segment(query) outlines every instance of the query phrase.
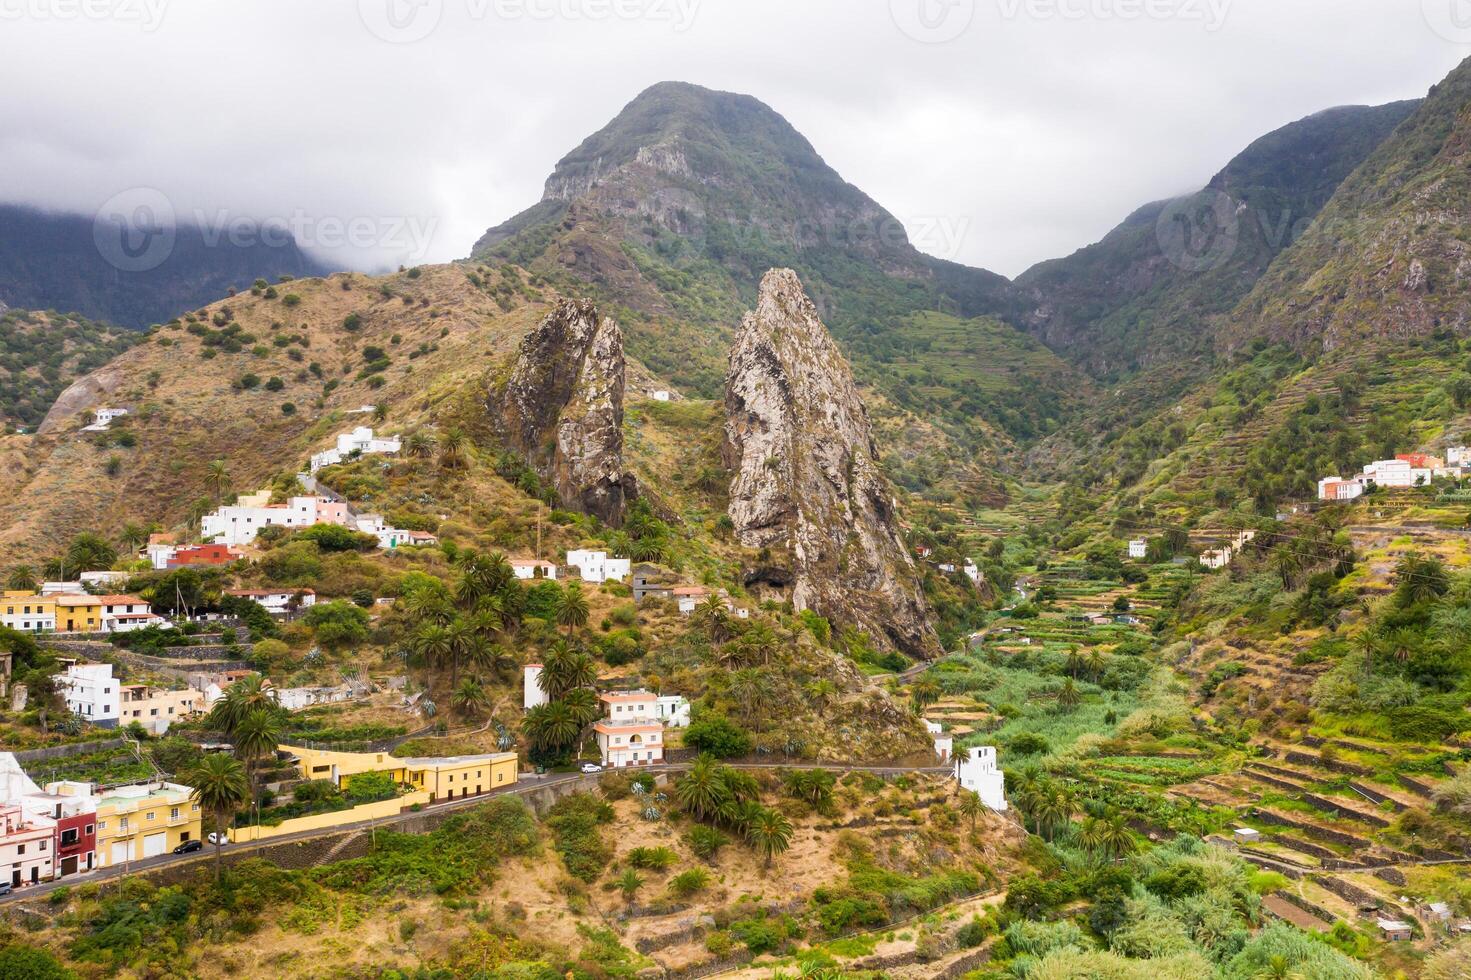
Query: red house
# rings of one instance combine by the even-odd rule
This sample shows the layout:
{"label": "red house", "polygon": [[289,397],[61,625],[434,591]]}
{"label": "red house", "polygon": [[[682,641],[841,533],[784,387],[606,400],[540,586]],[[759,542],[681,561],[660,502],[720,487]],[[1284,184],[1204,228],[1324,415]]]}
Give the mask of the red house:
{"label": "red house", "polygon": [[90,784],[73,782],[49,783],[45,791],[27,795],[21,799],[21,806],[29,814],[48,818],[55,822],[52,850],[54,854],[54,875],[58,879],[89,872],[95,869],[96,825],[95,801]]}
{"label": "red house", "polygon": [[205,544],[179,548],[174,555],[167,563],[167,569],[172,570],[178,568],[193,566],[217,566],[229,564],[239,559],[241,555],[228,545],[218,544]]}

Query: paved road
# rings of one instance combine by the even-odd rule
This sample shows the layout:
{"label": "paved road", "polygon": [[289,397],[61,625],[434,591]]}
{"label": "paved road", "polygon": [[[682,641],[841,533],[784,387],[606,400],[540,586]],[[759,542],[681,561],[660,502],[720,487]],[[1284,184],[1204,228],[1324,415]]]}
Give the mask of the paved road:
{"label": "paved road", "polygon": [[[593,786],[604,773],[593,774],[572,773],[539,775],[522,773],[515,785],[476,796],[438,803],[417,812],[406,812],[395,816],[278,836],[255,842],[226,845],[225,850],[232,854],[255,852],[280,844],[303,841],[373,828],[388,828],[417,818],[425,812],[453,811],[477,805],[493,797],[505,795],[523,795],[543,789],[575,782],[586,782]],[[170,853],[103,869],[86,875],[21,887],[8,896],[0,896],[0,904],[39,898],[58,888],[108,880],[165,866],[199,864],[215,859],[213,847],[208,845],[201,851],[180,855]],[[951,767],[891,767],[812,762],[732,763],[730,767],[749,770],[822,769],[840,772],[867,772],[882,775],[917,773],[950,775]],[[641,768],[635,771],[656,774],[678,773],[690,769],[690,763],[674,763],[660,766]]]}
{"label": "paved road", "polygon": [[[514,786],[490,791],[484,794],[436,804],[417,812],[407,812],[395,816],[278,836],[255,842],[226,845],[223,850],[233,855],[242,852],[255,852],[283,843],[297,842],[339,834],[345,831],[389,828],[416,818],[427,812],[453,811],[483,803],[489,798],[502,795],[522,795],[548,787],[584,780],[592,781],[598,777],[573,773],[541,776],[530,774],[520,776]],[[166,854],[151,858],[137,860],[66,879],[21,887],[11,894],[0,898],[0,904],[41,897],[59,887],[104,881],[169,865],[199,864],[215,860],[214,848],[207,844],[203,850],[182,855]]]}

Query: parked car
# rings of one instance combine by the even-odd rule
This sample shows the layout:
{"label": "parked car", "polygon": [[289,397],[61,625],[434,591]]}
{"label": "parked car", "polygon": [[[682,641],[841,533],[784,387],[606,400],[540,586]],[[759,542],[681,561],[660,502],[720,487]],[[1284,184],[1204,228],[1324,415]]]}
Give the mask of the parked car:
{"label": "parked car", "polygon": [[0,881],[0,896],[5,896],[11,894],[13,891],[13,886],[11,882],[7,881]]}
{"label": "parked car", "polygon": [[591,774],[598,773],[603,771],[603,766],[594,763],[584,762],[580,768],[582,773],[587,774]]}
{"label": "parked car", "polygon": [[203,846],[203,842],[197,839],[183,842],[172,850],[174,854],[183,854],[195,852],[201,850]]}
{"label": "parked car", "polygon": [[228,836],[226,834],[217,832],[212,832],[207,835],[208,843],[212,845],[224,845],[230,843]]}

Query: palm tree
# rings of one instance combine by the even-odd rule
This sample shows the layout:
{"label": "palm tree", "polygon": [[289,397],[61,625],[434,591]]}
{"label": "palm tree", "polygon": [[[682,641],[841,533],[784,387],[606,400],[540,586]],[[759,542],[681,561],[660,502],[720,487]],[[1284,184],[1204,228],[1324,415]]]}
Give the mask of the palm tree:
{"label": "palm tree", "polygon": [[236,758],[220,753],[211,753],[203,756],[198,763],[184,774],[185,782],[192,787],[191,800],[197,803],[203,811],[212,817],[215,828],[216,879],[218,884],[222,875],[221,842],[226,820],[232,817],[249,798],[249,790],[245,768]]}
{"label": "palm tree", "polygon": [[921,677],[910,686],[910,695],[914,705],[920,711],[939,700],[942,692],[938,683],[929,677]]}
{"label": "palm tree", "polygon": [[973,791],[964,791],[958,805],[958,811],[962,817],[969,819],[973,833],[976,829],[978,819],[984,810],[984,805],[979,794]]}
{"label": "palm tree", "polygon": [[1096,682],[1102,678],[1106,670],[1107,662],[1101,651],[1097,648],[1092,648],[1086,658],[1086,666],[1089,676]]}
{"label": "palm tree", "polygon": [[148,526],[130,522],[124,525],[119,535],[119,541],[125,551],[130,555],[136,555],[147,541],[152,532]]}
{"label": "palm tree", "polygon": [[223,495],[231,484],[231,480],[226,461],[222,459],[217,459],[208,464],[205,479],[206,485],[212,493],[216,507],[220,505]]}
{"label": "palm tree", "polygon": [[1081,704],[1082,697],[1072,678],[1068,678],[1058,691],[1057,700],[1058,706],[1065,711],[1070,713]]}
{"label": "palm tree", "polygon": [[465,432],[457,427],[452,427],[439,438],[439,462],[441,467],[445,469],[459,469],[465,467],[467,460],[467,448],[468,438]]}
{"label": "palm tree", "polygon": [[833,682],[827,678],[822,678],[806,684],[805,691],[820,716],[824,715],[831,702],[836,698],[837,690]]}
{"label": "palm tree", "polygon": [[278,711],[278,706],[263,676],[255,675],[235,681],[226,688],[223,695],[211,710],[208,721],[212,728],[229,737],[233,737],[240,726],[248,716],[257,711]]}
{"label": "palm tree", "polygon": [[281,724],[277,712],[265,707],[258,707],[245,714],[236,727],[234,734],[236,754],[245,765],[248,787],[252,802],[257,802],[255,779],[256,762],[275,753],[281,734]]}
{"label": "palm tree", "polygon": [[417,630],[410,639],[411,648],[424,662],[427,669],[444,665],[453,656],[455,639],[449,628],[432,623],[426,623]]}
{"label": "palm tree", "polygon": [[632,868],[628,868],[618,880],[617,885],[629,907],[633,906],[638,890],[644,885],[644,879]]}
{"label": "palm tree", "polygon": [[692,625],[705,633],[710,642],[718,645],[723,643],[730,638],[733,632],[725,600],[717,594],[711,593],[697,606],[691,619]]}
{"label": "palm tree", "polygon": [[560,701],[553,701],[547,704],[535,707],[528,711],[523,723],[523,729],[534,747],[543,751],[564,749],[572,744],[577,738],[581,728],[568,705]]}
{"label": "palm tree", "polygon": [[427,434],[422,431],[416,430],[405,438],[403,444],[406,455],[413,458],[430,458],[434,452],[434,443]]}
{"label": "palm tree", "polygon": [[1115,861],[1137,851],[1137,842],[1121,814],[1114,814],[1097,821],[1096,838],[1099,851],[1110,861]]}
{"label": "palm tree", "polygon": [[747,833],[749,838],[759,853],[763,855],[765,868],[770,869],[774,856],[785,852],[790,846],[793,834],[792,824],[785,816],[774,810],[766,809],[754,820]]}
{"label": "palm tree", "polygon": [[33,569],[30,565],[21,564],[13,568],[9,574],[7,581],[7,588],[14,591],[33,592],[38,589],[38,581]]}
{"label": "palm tree", "polygon": [[761,713],[759,709],[769,700],[773,692],[771,680],[765,672],[756,668],[744,668],[731,675],[729,686],[729,693],[737,702],[743,722],[750,728],[754,717],[758,719]]}
{"label": "palm tree", "polygon": [[466,677],[452,693],[451,702],[453,706],[468,714],[475,714],[483,711],[489,704],[489,696],[478,680]]}
{"label": "palm tree", "polygon": [[685,809],[689,810],[698,819],[704,820],[718,812],[720,805],[731,797],[722,777],[722,766],[711,756],[702,754],[675,787],[675,797]]}
{"label": "palm tree", "polygon": [[380,426],[385,423],[388,417],[388,407],[385,402],[379,401],[373,408],[372,417],[375,424]]}
{"label": "palm tree", "polygon": [[587,601],[579,583],[572,582],[560,594],[557,600],[555,617],[558,624],[566,627],[570,638],[574,629],[583,627],[589,619],[589,609]]}

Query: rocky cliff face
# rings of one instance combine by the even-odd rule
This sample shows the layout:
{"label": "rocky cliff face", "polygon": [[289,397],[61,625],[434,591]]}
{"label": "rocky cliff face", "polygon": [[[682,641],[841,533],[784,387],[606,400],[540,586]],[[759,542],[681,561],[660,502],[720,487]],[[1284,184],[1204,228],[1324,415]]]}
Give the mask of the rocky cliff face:
{"label": "rocky cliff face", "polygon": [[622,434],[625,364],[620,327],[613,319],[601,318],[592,303],[563,300],[522,343],[511,374],[503,389],[492,396],[492,408],[505,420],[508,442],[545,478],[553,482],[562,504],[593,514],[611,526],[621,525],[626,502],[636,494],[635,478],[624,471]]}
{"label": "rocky cliff face", "polygon": [[733,473],[729,512],[740,540],[746,547],[771,549],[773,565],[786,558],[795,608],[810,608],[841,625],[852,625],[867,631],[878,644],[923,658],[939,652],[914,565],[898,534],[891,489],[879,469],[870,424],[847,365],[793,271],[773,270],[763,278],[757,308],[745,317],[730,357],[726,386],[725,461]]}

